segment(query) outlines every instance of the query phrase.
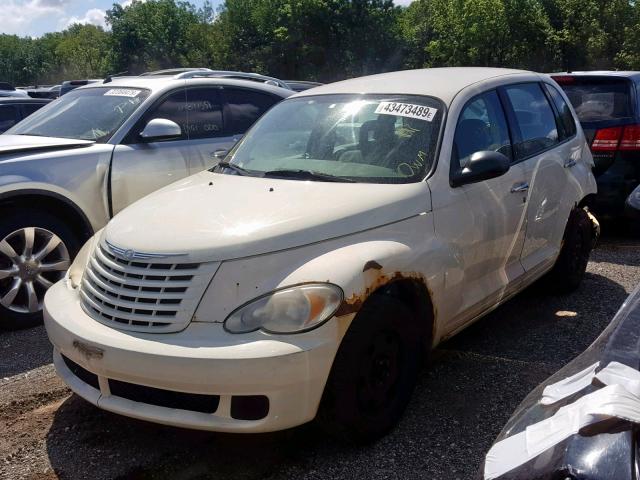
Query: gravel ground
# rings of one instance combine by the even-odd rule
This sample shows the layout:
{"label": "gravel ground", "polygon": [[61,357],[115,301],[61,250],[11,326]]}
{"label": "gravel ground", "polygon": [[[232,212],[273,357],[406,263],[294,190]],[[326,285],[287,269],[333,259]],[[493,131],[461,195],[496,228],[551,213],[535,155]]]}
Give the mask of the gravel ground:
{"label": "gravel ground", "polygon": [[51,363],[51,350],[42,327],[20,332],[0,332],[0,479],[131,479],[150,480],[170,478],[179,480],[230,479],[341,478],[472,479],[486,451],[514,409],[533,387],[585,349],[599,334],[640,279],[640,239],[605,239],[593,254],[586,279],[579,290],[568,296],[550,296],[536,284],[437,349],[431,365],[423,370],[412,401],[400,426],[390,435],[368,448],[341,445],[309,425],[280,433],[246,436],[188,431],[131,420],[98,410],[70,392],[56,377]]}

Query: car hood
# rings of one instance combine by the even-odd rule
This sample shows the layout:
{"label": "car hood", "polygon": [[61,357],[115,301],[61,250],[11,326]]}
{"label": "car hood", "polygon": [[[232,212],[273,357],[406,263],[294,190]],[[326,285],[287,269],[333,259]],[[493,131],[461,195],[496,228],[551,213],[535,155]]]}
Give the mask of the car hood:
{"label": "car hood", "polygon": [[[634,472],[635,466],[636,430],[625,424],[624,428],[611,428],[589,433],[573,435],[526,463],[500,476],[495,480],[541,480],[560,478],[569,478],[578,480],[612,480],[636,478]],[[640,285],[624,303],[610,324],[588,349],[533,390],[518,407],[494,442],[498,442],[525,430],[530,426],[552,416],[561,408],[596,390],[596,386],[590,385],[571,396],[550,405],[544,405],[540,402],[544,388],[578,373],[598,361],[600,370],[611,362],[618,362],[636,369],[640,369]],[[481,467],[476,479],[484,479],[484,466]]]}
{"label": "car hood", "polygon": [[52,137],[21,135],[2,134],[0,137],[0,154],[22,153],[28,151],[53,150],[71,148],[75,148],[87,146],[94,144],[95,142],[87,140],[80,140],[64,138]]}
{"label": "car hood", "polygon": [[351,234],[402,220],[431,210],[430,197],[426,182],[407,184],[365,184],[271,179],[202,172],[158,191],[133,204],[114,217],[105,229],[103,238],[116,247],[147,253],[185,254],[193,261],[219,261],[273,252]]}

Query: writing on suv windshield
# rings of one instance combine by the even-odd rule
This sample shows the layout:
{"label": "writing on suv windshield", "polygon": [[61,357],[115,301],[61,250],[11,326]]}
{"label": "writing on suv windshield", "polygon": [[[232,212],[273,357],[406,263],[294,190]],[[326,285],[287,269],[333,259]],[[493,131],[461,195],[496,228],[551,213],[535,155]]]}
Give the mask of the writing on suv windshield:
{"label": "writing on suv windshield", "polygon": [[10,134],[57,137],[83,140],[92,140],[98,142],[106,142],[147,97],[149,92],[143,89],[112,87],[87,88],[72,91],[34,113],[5,133]]}
{"label": "writing on suv windshield", "polygon": [[224,172],[316,181],[351,181],[375,183],[405,183],[421,181],[432,166],[445,108],[438,99],[423,96],[359,95],[324,95],[291,99],[278,104],[259,120],[228,158],[229,164],[238,168],[220,168]]}

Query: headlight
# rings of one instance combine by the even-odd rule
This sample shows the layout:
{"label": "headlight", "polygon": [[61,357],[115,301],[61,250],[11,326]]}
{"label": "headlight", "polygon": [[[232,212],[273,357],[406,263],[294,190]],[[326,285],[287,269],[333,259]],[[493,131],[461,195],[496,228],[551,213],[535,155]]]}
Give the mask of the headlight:
{"label": "headlight", "polygon": [[343,299],[343,293],[341,288],[335,285],[326,283],[307,284],[290,287],[275,291],[253,300],[237,309],[228,316],[224,324],[225,329],[231,333],[245,333],[261,329],[271,333],[297,333],[306,331],[317,327],[334,315]]}

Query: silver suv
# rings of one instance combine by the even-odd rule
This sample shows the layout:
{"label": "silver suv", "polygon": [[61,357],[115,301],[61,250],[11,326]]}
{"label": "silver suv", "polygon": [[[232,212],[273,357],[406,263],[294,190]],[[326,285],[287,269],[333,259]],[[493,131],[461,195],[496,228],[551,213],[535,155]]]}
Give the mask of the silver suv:
{"label": "silver suv", "polygon": [[[178,74],[115,78],[76,89],[38,111],[0,136],[0,327],[13,329],[36,325],[41,319],[42,299],[47,288],[61,278],[81,245],[111,218],[130,203],[172,182],[215,165],[267,109],[295,92],[274,85],[270,77],[238,73],[231,78],[214,72],[186,71]],[[160,210],[149,215],[163,215]]]}

